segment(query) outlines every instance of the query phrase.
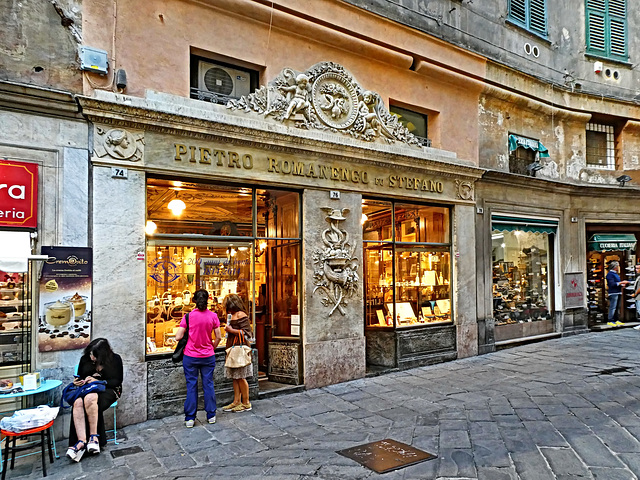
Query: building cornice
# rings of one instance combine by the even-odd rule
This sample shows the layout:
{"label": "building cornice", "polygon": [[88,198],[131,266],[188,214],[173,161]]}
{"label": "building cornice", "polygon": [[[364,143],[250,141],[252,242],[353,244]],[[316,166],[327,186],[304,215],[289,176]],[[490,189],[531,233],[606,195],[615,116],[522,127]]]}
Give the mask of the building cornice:
{"label": "building cornice", "polygon": [[73,93],[47,88],[24,84],[6,81],[0,81],[0,108],[17,111],[35,113],[52,116],[78,119],[82,119],[80,112]]}

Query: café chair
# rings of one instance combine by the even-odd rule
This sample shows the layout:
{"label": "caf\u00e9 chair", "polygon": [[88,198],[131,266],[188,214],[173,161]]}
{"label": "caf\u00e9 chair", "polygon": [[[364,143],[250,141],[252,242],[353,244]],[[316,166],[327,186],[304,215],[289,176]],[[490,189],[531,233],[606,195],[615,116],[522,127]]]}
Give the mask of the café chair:
{"label": "caf\u00e9 chair", "polygon": [[[51,434],[50,430],[53,425],[54,421],[52,420],[44,425],[39,427],[35,427],[21,432],[16,432],[0,429],[0,433],[5,439],[4,456],[2,474],[2,480],[6,479],[7,465],[10,454],[11,456],[11,463],[10,467],[13,471],[16,456],[16,452],[20,452],[37,446],[41,446],[41,450],[43,474],[46,478],[45,441],[47,446],[49,454],[50,462],[54,463],[54,457],[52,447]],[[16,445],[16,440],[36,434],[40,434],[40,440],[28,442],[27,444]]]}

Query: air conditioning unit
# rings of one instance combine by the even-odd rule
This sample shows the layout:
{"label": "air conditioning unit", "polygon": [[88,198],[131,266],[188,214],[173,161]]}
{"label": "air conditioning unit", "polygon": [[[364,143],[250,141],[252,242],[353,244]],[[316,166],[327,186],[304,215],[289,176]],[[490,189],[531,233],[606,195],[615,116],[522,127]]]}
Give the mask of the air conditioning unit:
{"label": "air conditioning unit", "polygon": [[238,98],[249,94],[251,85],[250,76],[248,72],[227,67],[207,62],[200,61],[198,67],[198,90],[226,96]]}

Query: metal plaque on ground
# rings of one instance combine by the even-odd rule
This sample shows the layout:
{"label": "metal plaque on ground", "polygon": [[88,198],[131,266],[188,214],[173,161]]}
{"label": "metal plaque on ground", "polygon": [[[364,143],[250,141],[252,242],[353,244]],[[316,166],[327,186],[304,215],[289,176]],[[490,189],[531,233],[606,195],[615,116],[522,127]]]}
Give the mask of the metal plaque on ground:
{"label": "metal plaque on ground", "polygon": [[437,458],[437,456],[415,448],[409,445],[390,439],[385,439],[379,441],[337,451],[337,453],[351,459],[372,470],[378,473],[385,473],[432,459]]}

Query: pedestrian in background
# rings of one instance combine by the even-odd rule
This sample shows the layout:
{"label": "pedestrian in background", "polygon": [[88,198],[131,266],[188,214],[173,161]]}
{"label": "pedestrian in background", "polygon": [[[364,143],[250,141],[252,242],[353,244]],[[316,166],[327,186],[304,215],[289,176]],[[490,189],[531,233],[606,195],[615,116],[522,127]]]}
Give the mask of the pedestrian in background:
{"label": "pedestrian in background", "polygon": [[634,282],[632,298],[634,298],[635,302],[636,310],[636,319],[640,317],[640,264],[636,264],[635,267],[636,278]]}
{"label": "pedestrian in background", "polygon": [[629,284],[630,282],[625,280],[621,281],[619,274],[619,261],[611,261],[608,266],[609,270],[606,276],[606,280],[608,289],[609,309],[608,310],[608,326],[618,326],[622,324],[619,320],[618,311],[618,306],[621,295],[622,286]]}
{"label": "pedestrian in background", "polygon": [[[175,336],[177,341],[183,337],[187,328],[186,315],[189,315],[188,339],[184,350],[183,367],[186,382],[187,392],[186,399],[184,404],[185,424],[187,428],[192,428],[195,422],[198,400],[198,376],[201,375],[204,398],[204,404],[208,422],[213,425],[216,421],[216,414],[217,406],[214,388],[215,349],[221,341],[220,322],[218,316],[207,308],[209,296],[207,290],[201,289],[195,292],[193,298],[196,308],[183,317]],[[216,340],[211,340],[214,333]]]}
{"label": "pedestrian in background", "polygon": [[[227,335],[226,345],[228,349],[233,345],[241,345],[244,338],[244,344],[250,346],[252,334],[250,321],[243,301],[239,295],[234,294],[230,294],[225,297],[223,302],[227,315],[227,324],[225,328]],[[239,412],[250,411],[252,408],[249,398],[249,386],[246,378],[253,376],[253,363],[244,367],[232,368],[225,366],[225,376],[233,380],[234,395],[234,399],[232,403],[222,408],[223,412]]]}

